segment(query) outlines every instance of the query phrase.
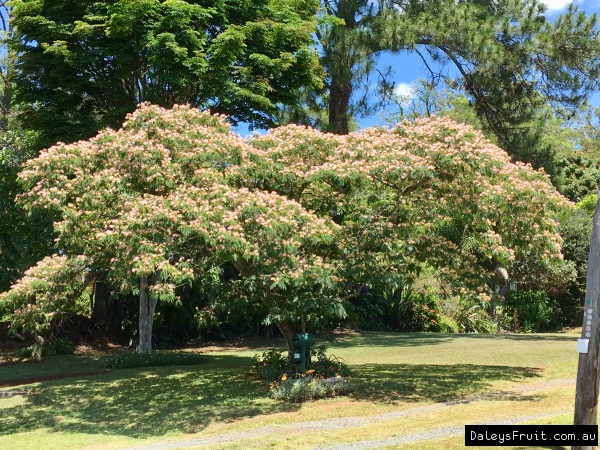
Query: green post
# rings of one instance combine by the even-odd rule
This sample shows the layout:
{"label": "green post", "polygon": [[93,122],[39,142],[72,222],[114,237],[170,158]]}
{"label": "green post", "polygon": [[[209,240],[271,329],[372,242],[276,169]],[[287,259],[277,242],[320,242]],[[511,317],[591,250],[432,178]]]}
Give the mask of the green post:
{"label": "green post", "polygon": [[314,336],[310,334],[306,333],[300,333],[293,336],[292,342],[296,351],[300,350],[299,351],[300,355],[301,367],[302,374],[306,374],[306,349],[314,344]]}

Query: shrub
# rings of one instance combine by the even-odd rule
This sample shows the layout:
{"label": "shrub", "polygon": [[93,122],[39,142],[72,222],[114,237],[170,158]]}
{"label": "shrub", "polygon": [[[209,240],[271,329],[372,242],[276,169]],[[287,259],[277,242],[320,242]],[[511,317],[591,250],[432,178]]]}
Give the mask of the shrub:
{"label": "shrub", "polygon": [[6,292],[0,294],[0,308],[5,311],[12,311],[12,320],[11,327],[16,330],[20,329],[31,334],[37,344],[44,348],[51,335],[52,325],[60,321],[61,317],[70,312],[75,312],[79,311],[78,300],[85,288],[81,275],[86,264],[86,259],[82,256],[71,258],[64,255],[53,255],[45,258],[27,270],[24,276]]}
{"label": "shrub", "polygon": [[[518,251],[514,262],[511,267],[511,279],[517,282],[521,291],[545,291],[549,297],[554,298],[565,294],[576,280],[577,274],[576,266],[574,262],[566,259],[555,259],[551,260],[543,258],[537,252],[523,251]],[[589,242],[589,236],[587,238]]]}
{"label": "shrub", "polygon": [[45,354],[52,355],[64,355],[73,354],[75,348],[72,342],[66,339],[56,339],[49,343],[47,348]]}
{"label": "shrub", "polygon": [[73,343],[66,339],[56,339],[43,346],[38,343],[34,343],[33,345],[19,349],[16,353],[18,357],[25,358],[34,357],[39,359],[43,356],[52,355],[64,355],[73,354],[75,349]]}
{"label": "shrub", "polygon": [[518,292],[510,292],[506,297],[504,304],[504,314],[507,322],[513,331],[540,332],[555,329],[559,326],[561,315],[560,309],[556,301],[549,298],[545,292],[541,291],[522,291]]}
{"label": "shrub", "polygon": [[347,365],[334,355],[326,355],[327,348],[324,344],[318,347],[312,347],[310,350],[310,361],[307,365],[307,372],[310,370],[314,371],[314,375],[325,378],[329,378],[339,376],[345,377],[350,375],[350,370]]}
{"label": "shrub", "polygon": [[0,302],[0,322],[11,322],[12,320],[12,313],[10,309],[2,302]]}
{"label": "shrub", "polygon": [[576,207],[586,212],[589,217],[593,217],[598,197],[597,193],[593,193],[584,197],[583,199],[576,203]]}
{"label": "shrub", "polygon": [[471,305],[466,302],[462,302],[460,306],[459,310],[454,318],[456,322],[459,333],[469,333],[482,334],[493,333],[497,331],[497,327],[486,312],[482,308],[479,304]]}
{"label": "shrub", "polygon": [[441,331],[439,321],[440,323],[441,313],[438,300],[433,291],[430,290],[424,293],[418,292],[412,292],[401,300],[398,305],[396,330],[403,332],[437,332]]}
{"label": "shrub", "polygon": [[104,368],[113,369],[136,368],[158,366],[193,365],[206,362],[207,358],[203,355],[197,353],[185,352],[175,352],[171,351],[167,352],[156,351],[148,354],[140,354],[132,352],[126,352],[113,356],[108,357],[101,360],[101,364]]}
{"label": "shrub", "polygon": [[440,332],[447,333],[458,333],[459,330],[456,321],[449,317],[441,315],[439,318],[439,324]]}
{"label": "shrub", "polygon": [[44,353],[42,348],[41,345],[40,345],[36,343],[30,346],[19,349],[16,353],[18,357],[25,358],[34,357],[39,359]]}
{"label": "shrub", "polygon": [[584,211],[578,210],[574,210],[571,214],[561,220],[560,233],[563,239],[562,250],[565,259],[574,263],[576,271],[576,278],[569,288],[567,292],[562,295],[555,297],[559,304],[563,316],[562,321],[562,325],[581,325],[582,317],[580,313],[585,297],[587,267],[590,245],[590,239],[592,228],[592,220]]}
{"label": "shrub", "polygon": [[388,312],[390,302],[383,293],[376,292],[372,289],[366,289],[365,293],[349,299],[346,306],[346,310],[348,315],[345,319],[340,320],[340,324],[351,328],[358,328],[362,330],[375,331],[389,331],[391,327],[388,322]]}
{"label": "shrub", "polygon": [[269,379],[273,380],[281,377],[285,372],[289,365],[289,359],[285,353],[274,348],[269,349],[261,354],[263,355],[255,354],[252,359],[254,365],[258,376],[263,379]]}
{"label": "shrub", "polygon": [[[255,354],[252,358],[258,377],[264,379],[275,380],[280,378],[284,375],[289,376],[298,374],[300,367],[299,363],[290,363],[287,355],[287,351],[283,351],[272,348],[261,354],[263,355]],[[327,348],[323,345],[316,347],[310,347],[309,356],[306,366],[307,372],[316,377],[327,378],[339,376],[348,376],[350,371],[347,365],[335,356],[326,354]]]}
{"label": "shrub", "polygon": [[310,374],[294,378],[288,378],[285,374],[280,382],[272,385],[269,394],[273,399],[296,403],[330,397],[343,396],[348,395],[355,391],[354,385],[348,380],[340,376],[335,377],[323,378]]}

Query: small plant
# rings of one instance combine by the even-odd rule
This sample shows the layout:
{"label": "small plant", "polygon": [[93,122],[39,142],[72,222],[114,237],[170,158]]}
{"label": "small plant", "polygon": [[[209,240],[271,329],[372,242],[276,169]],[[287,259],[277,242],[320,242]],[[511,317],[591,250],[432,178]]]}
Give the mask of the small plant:
{"label": "small plant", "polygon": [[273,380],[281,377],[285,373],[289,366],[289,360],[283,352],[272,347],[272,348],[262,353],[262,355],[256,354],[253,356],[252,360],[259,378]]}
{"label": "small plant", "polygon": [[395,329],[402,332],[438,332],[442,331],[440,326],[441,314],[438,299],[432,289],[424,293],[411,291],[401,299],[396,308],[396,313],[397,321]]}
{"label": "small plant", "polygon": [[50,342],[45,350],[44,354],[53,355],[68,355],[74,353],[75,348],[72,342],[66,339],[55,339],[54,341]]}
{"label": "small plant", "polygon": [[290,363],[286,353],[272,348],[260,355],[256,354],[252,359],[259,377],[264,379],[277,380],[271,384],[269,394],[273,399],[297,403],[322,398],[347,395],[354,391],[354,386],[346,378],[350,373],[348,366],[338,358],[333,355],[327,355],[325,345],[310,349],[306,373],[302,374],[298,373],[299,365],[294,363]]}
{"label": "small plant", "polygon": [[149,354],[141,354],[130,352],[123,353],[102,359],[101,363],[104,368],[113,369],[136,368],[144,367],[161,366],[193,365],[206,362],[207,358],[203,355],[197,353],[185,352],[164,352],[156,351]]}
{"label": "small plant", "polygon": [[[286,352],[272,348],[260,354],[256,354],[252,358],[258,377],[262,379],[273,380],[280,379],[284,374],[287,376],[298,373],[300,369],[300,363],[296,362],[290,362]],[[327,346],[321,345],[322,346],[310,348],[308,360],[306,366],[307,372],[323,378],[339,376],[348,376],[350,373],[348,366],[338,358],[333,355],[327,355]]]}
{"label": "small plant", "polygon": [[22,348],[16,352],[17,356],[23,358],[35,357],[39,359],[43,356],[54,355],[66,355],[74,353],[74,346],[71,341],[64,339],[57,339],[43,346],[38,343],[35,343],[30,346]]}
{"label": "small plant", "polygon": [[467,303],[462,303],[459,311],[454,318],[460,333],[468,333],[483,334],[494,333],[497,331],[497,327],[488,314],[482,309],[480,305],[470,305]]}
{"label": "small plant", "polygon": [[18,357],[23,358],[28,358],[32,357],[40,359],[44,353],[42,347],[37,343],[30,346],[19,349],[16,353]]}
{"label": "small plant", "polygon": [[442,315],[440,315],[438,325],[439,323],[440,332],[445,333],[458,333],[458,325],[455,320],[449,317]]}
{"label": "small plant", "polygon": [[318,377],[312,373],[305,376],[291,377],[283,376],[281,382],[272,385],[269,394],[273,399],[296,403],[330,397],[345,396],[350,394],[355,391],[354,385],[348,380],[340,376],[326,378]]}
{"label": "small plant", "polygon": [[307,374],[311,369],[315,375],[324,378],[340,376],[345,377],[350,375],[350,370],[347,365],[334,355],[326,355],[327,348],[324,344],[318,347],[314,347],[310,349],[310,361],[307,365]]}

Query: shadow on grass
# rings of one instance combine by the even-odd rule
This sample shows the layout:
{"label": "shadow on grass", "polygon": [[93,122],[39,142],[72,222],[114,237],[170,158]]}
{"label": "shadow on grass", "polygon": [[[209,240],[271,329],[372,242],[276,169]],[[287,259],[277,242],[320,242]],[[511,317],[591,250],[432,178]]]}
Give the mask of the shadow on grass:
{"label": "shadow on grass", "polygon": [[47,376],[68,374],[73,373],[99,371],[103,369],[97,365],[98,356],[78,355],[63,355],[61,356],[51,356],[45,357],[41,361],[31,360],[23,362],[13,362],[0,364],[0,384],[7,381],[24,379]]}
{"label": "shadow on grass", "polygon": [[434,333],[378,333],[374,334],[366,333],[348,338],[340,338],[336,340],[334,348],[347,348],[364,346],[373,347],[410,347],[428,345],[436,345],[444,343],[448,343],[454,340],[480,340],[501,342],[507,340],[528,341],[541,341],[545,342],[550,341],[564,342],[566,341],[575,342],[579,336],[571,335],[547,334],[456,334]]}
{"label": "shadow on grass", "polygon": [[[207,363],[191,366],[115,370],[107,373],[40,383],[31,394],[14,403],[0,404],[0,435],[44,429],[66,433],[105,434],[142,438],[162,436],[166,433],[188,433],[201,431],[212,422],[227,422],[253,416],[296,411],[300,406],[267,399],[268,383],[256,379],[250,374],[251,358],[232,355],[209,355]],[[471,365],[467,364],[435,365],[386,364],[353,366],[354,378],[358,385],[357,398],[380,402],[411,401],[447,401],[478,393],[487,393],[493,382],[499,380],[516,381],[537,376],[536,369],[517,367]]]}
{"label": "shadow on grass", "polygon": [[373,401],[393,402],[400,401],[412,401],[417,402],[426,400],[438,402],[444,402],[464,398],[470,395],[489,393],[493,382],[500,381],[516,381],[539,377],[540,369],[523,367],[474,365],[470,364],[438,365],[382,364],[371,364],[353,367],[353,380],[357,382],[358,389],[355,397]]}
{"label": "shadow on grass", "polygon": [[81,377],[43,383],[18,406],[0,408],[0,435],[46,428],[56,432],[121,435],[139,438],[163,435],[168,432],[199,432],[214,421],[231,421],[245,417],[295,410],[300,406],[276,402],[266,399],[268,386],[265,382],[254,379],[249,372],[250,358],[226,355],[210,356],[207,363],[191,366],[115,370],[111,372],[90,377]]}

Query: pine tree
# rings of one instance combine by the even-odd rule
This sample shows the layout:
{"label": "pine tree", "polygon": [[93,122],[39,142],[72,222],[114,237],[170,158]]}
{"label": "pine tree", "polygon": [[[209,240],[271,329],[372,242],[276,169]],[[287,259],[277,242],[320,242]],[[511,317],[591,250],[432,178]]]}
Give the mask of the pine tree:
{"label": "pine tree", "polygon": [[[494,134],[501,145],[516,159],[528,162],[553,172],[553,156],[549,149],[540,149],[532,155],[531,150],[539,144],[541,128],[535,124],[549,104],[567,116],[577,109],[598,85],[600,50],[596,15],[587,16],[573,4],[554,22],[547,21],[545,6],[535,0],[465,1],[435,0],[381,1],[375,4],[362,0],[324,0],[324,10],[327,16],[321,20],[318,37],[322,52],[321,61],[327,73],[326,94],[329,121],[326,130],[340,134],[347,134],[351,117],[372,114],[374,105],[358,90],[367,85],[377,57],[385,52],[413,52],[421,56],[429,81],[434,84],[442,82],[465,93],[471,102],[479,118]],[[391,92],[391,85],[385,73],[381,73],[379,86],[380,100]],[[458,75],[454,77],[447,74],[450,66]]]}

